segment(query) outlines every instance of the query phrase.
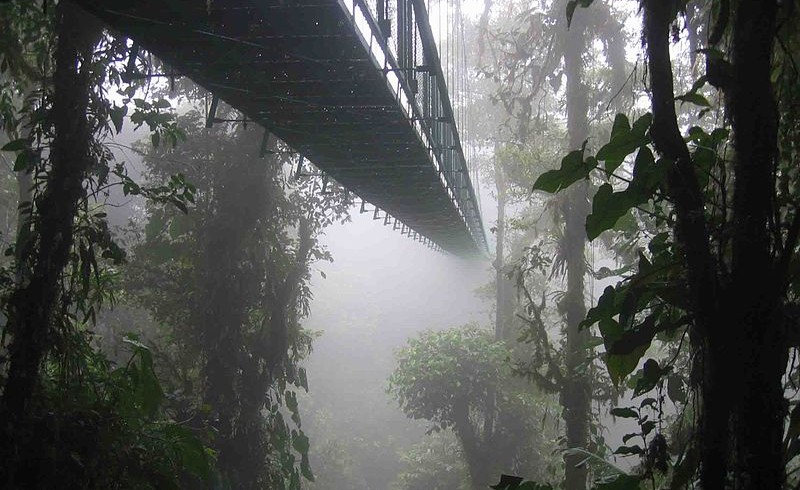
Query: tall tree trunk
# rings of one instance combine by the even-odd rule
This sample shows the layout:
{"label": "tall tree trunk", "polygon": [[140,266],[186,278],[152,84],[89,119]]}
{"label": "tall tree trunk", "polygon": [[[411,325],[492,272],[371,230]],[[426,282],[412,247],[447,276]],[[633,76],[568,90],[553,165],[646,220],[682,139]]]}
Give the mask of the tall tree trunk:
{"label": "tall tree trunk", "polygon": [[51,318],[59,298],[59,280],[68,262],[70,249],[73,243],[74,221],[80,200],[85,196],[83,182],[92,163],[90,144],[93,136],[86,116],[94,77],[91,57],[101,31],[98,25],[89,19],[67,1],[58,3],[56,15],[58,41],[55,53],[54,98],[51,116],[55,133],[50,156],[52,167],[47,179],[46,189],[36,203],[38,240],[37,247],[31,251],[28,259],[33,265],[31,280],[11,297],[11,314],[8,325],[14,337],[10,349],[10,363],[8,377],[3,395],[2,406],[12,418],[19,419],[24,415],[32,395],[38,386],[40,365],[52,340],[50,333]]}
{"label": "tall tree trunk", "polygon": [[729,373],[724,367],[727,336],[718,327],[725,322],[719,318],[718,299],[718,287],[715,264],[710,249],[708,229],[703,204],[703,198],[695,173],[693,161],[678,126],[675,105],[672,67],[669,49],[671,23],[674,15],[671,3],[658,0],[647,0],[643,3],[644,13],[644,30],[652,95],[653,120],[651,133],[657,152],[674,162],[667,175],[667,191],[674,204],[676,216],[676,238],[686,266],[691,309],[693,316],[692,339],[698,352],[694,362],[699,363],[701,403],[699,418],[699,437],[702,488],[720,489],[725,487],[729,453],[728,436],[730,414],[729,391],[726,386]]}
{"label": "tall tree trunk", "polygon": [[[561,396],[561,401],[566,428],[567,448],[586,447],[588,442],[588,430],[591,396],[590,384],[585,367],[588,332],[579,330],[579,324],[586,316],[586,308],[584,300],[585,256],[586,233],[585,222],[588,211],[588,183],[584,180],[569,190],[566,198],[564,219],[567,274],[566,313],[566,370]],[[588,106],[586,88],[583,82],[583,69],[582,54],[586,47],[585,18],[586,12],[577,9],[566,37],[564,51],[565,70],[567,77],[567,119],[569,146],[571,150],[579,148],[588,137]],[[585,465],[578,465],[583,458],[579,455],[569,453],[564,455],[565,467],[565,490],[582,490],[586,488],[587,470]]]}
{"label": "tall tree trunk", "polygon": [[733,204],[732,272],[731,303],[734,307],[735,337],[739,348],[730,350],[731,363],[736,363],[735,379],[739,381],[734,397],[734,417],[735,489],[780,489],[784,480],[784,460],[782,446],[785,413],[782,377],[786,369],[788,352],[785,343],[778,312],[782,286],[772,265],[770,232],[769,228],[773,205],[775,160],[777,156],[777,112],[770,79],[777,6],[776,0],[743,0],[737,6],[733,40],[734,75],[731,94],[735,150],[735,182]]}
{"label": "tall tree trunk", "polygon": [[259,141],[254,132],[238,128],[237,143],[249,149],[246,157],[218,163],[214,181],[213,204],[209,206],[210,212],[199,235],[203,255],[197,271],[196,322],[202,334],[202,348],[205,352],[204,381],[204,403],[211,407],[214,426],[218,433],[215,443],[218,454],[218,465],[228,483],[235,488],[254,489],[259,487],[259,479],[265,463],[263,419],[260,413],[268,383],[247,383],[261,371],[250,359],[245,339],[251,307],[264,276],[264,253],[260,239],[267,208],[260,203],[270,194],[267,172],[274,167],[274,162],[265,162],[258,158]]}
{"label": "tall tree trunk", "polygon": [[505,241],[505,211],[507,196],[507,186],[503,170],[499,164],[495,163],[495,177],[497,196],[496,248],[496,257],[494,266],[496,271],[496,303],[495,336],[495,340],[501,340],[506,338],[506,317],[507,313],[506,308],[509,292],[507,288],[508,284],[504,273],[505,261],[504,253]]}
{"label": "tall tree trunk", "polygon": [[454,422],[453,429],[460,442],[470,478],[471,487],[475,490],[484,490],[492,483],[491,479],[495,476],[490,474],[492,455],[487,449],[486,445],[475,429],[469,416],[470,401],[465,399],[455,402],[453,418]]}
{"label": "tall tree trunk", "polygon": [[[505,238],[505,212],[507,188],[502,167],[495,161],[495,179],[497,198],[496,245],[494,266],[496,273],[495,293],[496,297],[495,332],[495,340],[503,340],[505,336],[505,307],[508,293],[507,280],[504,276],[504,270],[505,260],[504,256]],[[494,426],[497,413],[496,400],[496,390],[493,386],[487,396],[483,432],[484,440],[494,442]],[[497,148],[495,148],[495,159],[497,158]]]}
{"label": "tall tree trunk", "polygon": [[733,474],[735,489],[780,489],[784,483],[784,465],[782,447],[784,403],[781,381],[786,368],[788,353],[777,313],[782,294],[772,261],[769,227],[775,189],[773,175],[776,155],[777,117],[770,79],[773,41],[777,3],[773,0],[743,0],[737,4],[733,49],[734,71],[728,94],[733,117],[734,143],[736,147],[730,282],[725,290],[720,289],[718,271],[709,247],[709,237],[702,197],[690,155],[677,124],[669,49],[670,25],[674,17],[670,3],[659,0],[645,0],[644,19],[654,116],[651,132],[657,151],[674,162],[668,174],[668,193],[675,206],[677,240],[685,260],[693,321],[693,338],[701,350],[701,408],[698,438],[701,449],[701,486],[707,489],[727,488],[729,474]]}

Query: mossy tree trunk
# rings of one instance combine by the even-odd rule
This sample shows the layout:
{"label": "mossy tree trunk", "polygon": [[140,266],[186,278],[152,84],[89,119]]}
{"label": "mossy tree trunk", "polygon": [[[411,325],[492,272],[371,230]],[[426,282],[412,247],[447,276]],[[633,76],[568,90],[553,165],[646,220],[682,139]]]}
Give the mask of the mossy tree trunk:
{"label": "mossy tree trunk", "polygon": [[[584,292],[586,270],[585,247],[586,241],[585,222],[588,211],[588,182],[582,181],[567,191],[564,204],[564,242],[567,272],[567,289],[565,298],[566,330],[565,374],[561,394],[561,402],[565,424],[567,448],[585,448],[588,444],[588,435],[591,395],[590,385],[586,369],[588,331],[579,330],[579,324],[585,319],[586,311]],[[564,54],[565,72],[567,76],[567,121],[569,150],[579,149],[588,137],[588,113],[587,89],[583,81],[584,73],[582,55],[586,48],[586,16],[588,12],[577,9],[565,39]],[[564,455],[565,469],[564,489],[569,490],[582,490],[586,488],[587,470],[585,465],[578,465],[584,458],[580,455],[568,453]]]}
{"label": "mossy tree trunk", "polygon": [[68,263],[74,235],[74,223],[80,201],[85,198],[84,181],[93,163],[90,148],[94,136],[88,118],[90,99],[96,77],[92,57],[102,29],[68,2],[60,2],[56,8],[56,25],[57,41],[53,79],[53,103],[50,115],[54,134],[51,145],[50,160],[51,166],[43,193],[36,198],[34,224],[36,241],[30,243],[26,254],[18,259],[28,262],[32,271],[29,278],[15,291],[10,300],[10,316],[7,327],[14,337],[9,348],[10,358],[8,376],[3,395],[2,408],[12,420],[23,418],[39,383],[39,369],[52,343],[52,317],[60,296],[60,281],[64,270]]}

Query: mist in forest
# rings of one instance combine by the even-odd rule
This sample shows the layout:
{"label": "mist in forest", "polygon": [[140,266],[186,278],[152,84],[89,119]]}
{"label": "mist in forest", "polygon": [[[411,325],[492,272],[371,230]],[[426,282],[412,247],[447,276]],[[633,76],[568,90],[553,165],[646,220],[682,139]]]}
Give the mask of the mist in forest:
{"label": "mist in forest", "polygon": [[252,0],[103,0],[4,0],[0,10],[0,489],[372,490],[765,490],[800,487],[800,72],[800,8],[795,0]]}
{"label": "mist in forest", "polygon": [[406,465],[400,461],[401,452],[422,441],[427,427],[425,421],[409,421],[386,392],[387,380],[395,366],[394,353],[410,338],[425,330],[439,330],[474,322],[487,324],[490,313],[489,299],[479,297],[478,289],[486,285],[488,262],[480,260],[465,260],[435,252],[372,219],[371,213],[360,214],[353,209],[353,222],[330,228],[322,240],[334,256],[334,262],[320,264],[316,268],[327,277],[314,273],[312,312],[304,327],[321,333],[306,364],[309,380],[309,394],[302,399],[307,405],[302,411],[309,435],[312,439],[311,461],[329,464],[323,457],[336,457],[335,447],[342,451],[337,455],[350,461],[349,475],[352,479],[345,488],[372,489],[387,488]]}

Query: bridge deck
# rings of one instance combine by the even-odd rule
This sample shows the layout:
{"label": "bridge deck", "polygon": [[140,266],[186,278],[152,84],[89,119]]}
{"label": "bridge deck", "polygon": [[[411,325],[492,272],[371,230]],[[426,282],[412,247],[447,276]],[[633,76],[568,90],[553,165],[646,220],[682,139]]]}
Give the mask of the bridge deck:
{"label": "bridge deck", "polygon": [[[257,123],[264,126],[344,186],[450,252],[465,256],[485,252],[483,230],[470,229],[470,216],[474,221],[477,208],[459,210],[456,188],[448,190],[448,180],[441,178],[427,147],[389,82],[344,4],[337,0],[78,0],[74,1],[175,68]],[[456,181],[469,183],[469,178],[466,174]]]}

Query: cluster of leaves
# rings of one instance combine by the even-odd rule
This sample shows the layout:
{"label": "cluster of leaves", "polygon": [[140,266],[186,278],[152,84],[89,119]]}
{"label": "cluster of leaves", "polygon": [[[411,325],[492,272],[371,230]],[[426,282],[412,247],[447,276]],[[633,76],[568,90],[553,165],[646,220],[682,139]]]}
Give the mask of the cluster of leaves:
{"label": "cluster of leaves", "polygon": [[[83,69],[88,75],[89,100],[86,114],[72,114],[68,117],[86,117],[89,129],[89,167],[71,227],[72,237],[59,237],[71,244],[66,267],[54,271],[57,302],[45,331],[46,341],[44,363],[38,367],[38,382],[24,417],[11,428],[4,419],[2,430],[13,442],[3,446],[3,479],[39,488],[63,484],[69,487],[128,488],[183,488],[187,482],[210,479],[213,455],[185,425],[175,422],[164,408],[165,397],[148,347],[133,339],[124,340],[132,353],[120,367],[94,348],[91,329],[101,308],[113,304],[119,268],[125,260],[125,253],[115,240],[100,202],[118,182],[109,177],[115,173],[123,180],[124,166],[113,164],[113,157],[103,138],[121,130],[126,110],[121,113],[106,97],[108,87],[119,87],[120,61],[128,51],[124,41],[102,34]],[[54,169],[50,148],[55,138],[53,101],[58,98],[52,78],[55,39],[55,11],[31,2],[4,2],[0,7],[0,20],[4,27],[0,40],[0,128],[6,141],[0,150],[14,155],[9,177],[18,181],[20,207],[14,213],[14,199],[8,199],[6,214],[17,214],[18,227],[4,258],[1,304],[8,319],[9,303],[29,285],[38,249],[52,245],[43,241],[43,196],[59,189],[48,189]],[[192,200],[191,185],[179,178],[169,188],[141,190],[128,178],[130,188],[161,203],[184,204]],[[175,114],[163,111],[158,119],[148,118],[155,108],[142,105],[131,113],[130,120],[150,121],[153,132],[171,131]],[[2,328],[2,353],[8,341],[16,341],[7,321]],[[0,356],[0,382],[5,380],[8,359]],[[138,88],[129,85],[123,90],[133,94]],[[156,110],[167,108],[162,101]]]}
{"label": "cluster of leaves", "polygon": [[[663,227],[672,223],[666,212],[669,203],[664,195],[665,175],[669,162],[662,158],[656,160],[650,147],[652,143],[648,132],[652,117],[646,113],[631,125],[624,114],[616,117],[609,143],[600,148],[595,156],[585,156],[585,149],[573,151],[562,160],[560,168],[542,174],[534,185],[534,189],[549,192],[556,192],[590,176],[596,170],[606,181],[598,189],[592,202],[592,211],[586,221],[587,235],[591,240],[610,230],[624,231],[645,221],[645,229],[654,229],[658,232],[649,235],[646,250],[639,249],[636,271],[606,289],[581,326],[587,328],[598,324],[604,343],[606,365],[614,383],[618,384],[633,371],[657,334],[666,333],[669,338],[676,337],[689,322],[684,312],[688,301],[680,284],[685,273],[676,254],[671,232]],[[728,134],[727,130],[717,129],[709,133],[697,125],[689,129],[688,141],[693,144],[698,175],[708,182],[710,167],[716,163],[718,152]],[[619,174],[623,163],[631,154],[635,154],[629,177]],[[625,182],[624,190],[615,190],[616,182]]]}
{"label": "cluster of leaves", "polygon": [[400,350],[397,355],[398,367],[389,379],[389,391],[396,399],[406,414],[415,419],[430,420],[436,429],[446,429],[454,426],[457,410],[470,410],[471,406],[480,407],[488,398],[493,389],[510,373],[505,361],[508,356],[508,351],[502,342],[495,341],[488,331],[473,325],[465,328],[458,328],[437,332],[431,331],[409,341],[407,346]]}
{"label": "cluster of leaves", "polygon": [[548,402],[512,373],[511,351],[504,341],[495,339],[490,332],[473,324],[441,331],[428,331],[413,339],[396,354],[398,364],[389,380],[388,392],[394,397],[408,417],[428,421],[431,425],[431,433],[451,429],[460,444],[473,486],[488,485],[500,467],[513,468],[546,478],[550,477],[549,447],[554,445],[550,427],[541,421],[547,419]]}
{"label": "cluster of leaves", "polygon": [[432,435],[403,453],[400,458],[406,466],[406,470],[399,474],[391,490],[470,490],[467,468],[462,456],[457,439],[448,431],[442,431]]}
{"label": "cluster of leaves", "polygon": [[[667,172],[672,163],[664,158],[655,159],[650,132],[652,116],[646,113],[631,123],[627,116],[620,114],[615,119],[608,142],[593,155],[587,155],[586,145],[561,159],[560,168],[543,173],[534,183],[533,190],[556,193],[582,181],[599,182],[586,223],[586,233],[590,240],[601,238],[614,249],[634,259],[632,264],[613,271],[605,267],[601,278],[616,277],[620,279],[615,286],[609,286],[581,325],[582,330],[598,326],[604,350],[602,356],[611,379],[617,387],[627,379],[635,397],[658,390],[659,396],[645,398],[640,409],[651,406],[662,399],[661,390],[665,388],[671,400],[682,407],[687,401],[687,382],[676,363],[680,360],[682,342],[690,320],[686,313],[688,304],[685,288],[685,275],[670,227],[674,224],[666,188]],[[729,135],[726,128],[708,128],[700,123],[689,129],[687,138],[699,181],[704,188],[714,182],[722,162],[721,155]],[[656,422],[639,413],[640,407],[612,409],[612,415],[636,418],[642,431],[625,437],[624,444],[634,437],[652,438],[643,445],[623,445],[616,454],[641,456],[646,477],[653,468],[666,471],[667,443],[660,430],[655,434]],[[707,81],[701,77],[686,94],[676,97],[679,102],[701,106],[700,118],[707,114],[711,105],[701,91]],[[640,370],[632,375],[656,338],[673,345],[669,360],[648,359]],[[637,488],[642,477],[619,474],[595,483],[597,488]],[[532,342],[546,336],[542,320],[532,321],[542,314],[543,306],[529,297],[529,324],[543,327],[529,329]],[[680,486],[696,468],[696,463],[677,467],[672,483]],[[568,1],[567,16],[569,22],[578,6],[587,7],[590,1]],[[532,488],[539,488],[532,483],[526,483]],[[660,404],[656,414],[661,417]]]}

